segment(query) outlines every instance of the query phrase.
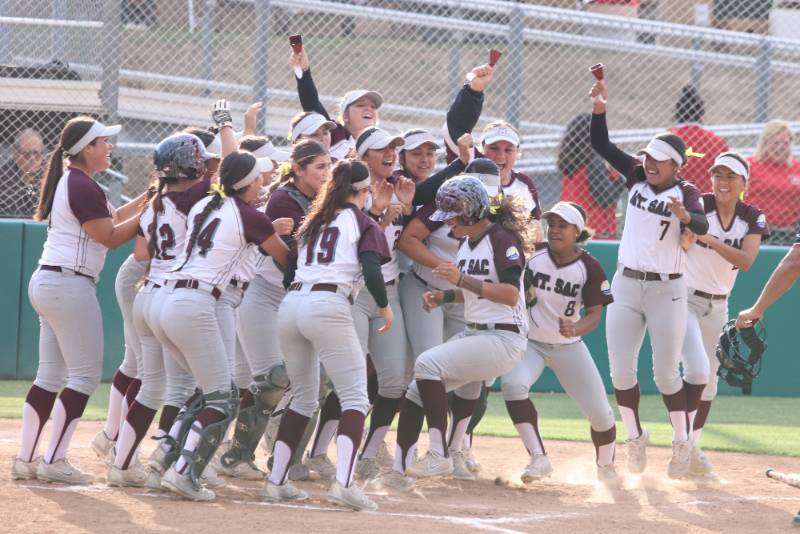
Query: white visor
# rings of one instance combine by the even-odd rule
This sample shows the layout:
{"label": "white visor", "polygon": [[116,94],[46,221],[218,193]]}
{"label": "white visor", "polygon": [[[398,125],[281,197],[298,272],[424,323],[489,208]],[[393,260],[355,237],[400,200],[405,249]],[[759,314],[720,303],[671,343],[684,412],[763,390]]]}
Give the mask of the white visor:
{"label": "white visor", "polygon": [[348,107],[361,98],[366,97],[370,99],[374,104],[376,109],[380,108],[383,103],[383,98],[378,92],[360,89],[356,90],[350,91],[344,95],[341,105],[341,110],[343,114],[346,111]]}
{"label": "white visor", "polygon": [[275,161],[283,163],[289,161],[291,155],[289,152],[277,149],[270,140],[268,142],[252,152],[257,158],[262,158],[267,157]]}
{"label": "white visor", "polygon": [[77,156],[81,151],[84,148],[94,140],[100,137],[109,137],[117,135],[121,129],[121,125],[106,126],[98,121],[95,121],[90,128],[75,144],[70,147],[63,147],[66,153],[71,156]]}
{"label": "white visor", "polygon": [[368,150],[383,150],[392,143],[397,148],[404,146],[405,140],[399,136],[392,136],[383,129],[373,127],[367,130],[359,136],[360,145],[357,141],[357,152],[359,157],[363,157]]}
{"label": "white visor", "polygon": [[637,155],[647,154],[648,155],[657,161],[673,160],[681,167],[684,163],[684,155],[682,155],[670,144],[658,138],[654,138],[648,143],[647,147],[637,152]]}
{"label": "white visor", "polygon": [[489,129],[484,133],[482,141],[484,145],[489,145],[501,141],[506,141],[518,147],[520,144],[520,140],[518,135],[515,131],[508,127],[493,127]]}
{"label": "white visor", "polygon": [[[222,149],[221,138],[218,132],[211,143],[206,147],[208,152],[216,154],[222,154]],[[244,132],[234,132],[234,139],[239,140],[244,134]]]}
{"label": "white visor", "polygon": [[336,126],[335,122],[328,120],[322,115],[318,113],[312,113],[302,118],[291,130],[291,139],[293,142],[297,142],[301,136],[308,136],[313,134],[322,127],[326,126],[329,130],[333,130]]}
{"label": "white visor", "polygon": [[261,166],[258,160],[256,160],[256,163],[246,176],[241,179],[232,186],[235,191],[241,190],[256,180],[262,171]]}
{"label": "white visor", "polygon": [[432,144],[437,151],[442,147],[436,141],[432,134],[426,130],[410,130],[403,134],[404,141],[403,150],[412,150],[421,146],[424,144]]}
{"label": "white visor", "polygon": [[273,171],[276,168],[271,158],[266,158],[257,158],[258,166],[261,173]]}
{"label": "white visor", "polygon": [[748,169],[739,159],[728,153],[723,153],[716,157],[713,167],[712,165],[710,172],[712,172],[719,167],[725,167],[738,175],[743,176],[745,180],[749,179],[749,173]]}
{"label": "white visor", "polygon": [[360,181],[351,183],[351,186],[354,190],[359,191],[364,189],[370,186],[371,182],[371,179],[368,175],[367,177],[363,179]]}
{"label": "white visor", "polygon": [[546,219],[552,215],[557,215],[565,221],[578,227],[579,232],[582,232],[585,228],[585,221],[579,210],[567,202],[558,202],[548,211],[542,214],[542,219]]}
{"label": "white visor", "polygon": [[487,190],[489,197],[496,197],[501,191],[500,175],[473,173],[465,173],[458,176],[471,176],[481,181]]}

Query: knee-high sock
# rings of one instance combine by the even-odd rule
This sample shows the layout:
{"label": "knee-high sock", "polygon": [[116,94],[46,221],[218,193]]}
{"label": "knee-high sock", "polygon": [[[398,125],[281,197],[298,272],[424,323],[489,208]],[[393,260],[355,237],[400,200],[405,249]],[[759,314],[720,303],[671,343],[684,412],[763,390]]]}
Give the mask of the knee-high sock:
{"label": "knee-high sock", "polygon": [[376,458],[378,450],[386,435],[397,411],[401,398],[394,399],[377,395],[370,419],[370,425],[368,433],[361,456],[361,458]]}
{"label": "knee-high sock", "polygon": [[591,427],[591,438],[596,451],[596,462],[598,466],[603,466],[610,465],[614,463],[615,452],[616,426],[612,426],[611,428],[605,431],[598,431]]}
{"label": "knee-high sock", "polygon": [[[195,451],[198,445],[201,436],[198,431],[214,423],[221,421],[225,418],[225,414],[218,410],[210,407],[205,407],[198,415],[196,420],[193,424],[187,436],[182,450],[190,453]],[[175,470],[182,474],[188,471],[189,463],[183,453],[175,465]]]}
{"label": "knee-high sock", "polygon": [[285,483],[289,465],[294,452],[301,439],[306,426],[310,418],[302,415],[288,408],[282,417],[276,438],[275,445],[273,451],[273,464],[269,479],[272,483],[280,485]]}
{"label": "knee-high sock", "polygon": [[638,382],[634,387],[626,390],[620,390],[615,388],[614,392],[620,413],[628,435],[628,439],[636,439],[642,434],[642,430],[639,417],[639,412],[640,390]]}
{"label": "knee-high sock", "polygon": [[317,431],[312,448],[311,453],[312,457],[326,454],[330,444],[336,434],[341,414],[341,408],[339,399],[335,392],[331,391],[328,395],[321,409]]}
{"label": "knee-high sock", "polygon": [[156,410],[134,401],[129,410],[120,430],[118,439],[115,445],[116,453],[114,464],[118,469],[128,469],[131,461],[134,455],[146,433],[155,415]]}
{"label": "knee-high sock", "polygon": [[425,379],[416,381],[421,399],[422,401],[428,427],[429,437],[429,448],[433,451],[447,458],[448,454],[445,438],[447,429],[447,396],[443,381],[437,380],[430,380]]}
{"label": "knee-high sock", "polygon": [[369,354],[367,356],[367,388],[368,398],[370,405],[374,405],[378,396],[379,384],[376,370]]}
{"label": "knee-high sock", "polygon": [[337,445],[336,479],[343,487],[349,487],[352,481],[352,475],[355,464],[355,458],[362,439],[365,418],[365,414],[357,410],[344,410],[341,416],[336,443]]}
{"label": "knee-high sock", "polygon": [[406,398],[401,407],[398,424],[396,449],[394,460],[393,470],[403,474],[406,468],[410,465],[417,447],[418,438],[421,431],[424,419],[424,412],[421,406]]}
{"label": "knee-high sock", "polygon": [[48,420],[57,396],[57,392],[51,392],[33,384],[27,394],[23,408],[21,442],[17,457],[26,462],[32,461],[38,454],[38,448],[42,430]]}
{"label": "knee-high sock", "polygon": [[694,419],[692,437],[694,444],[699,446],[700,438],[709,413],[712,401],[705,401],[701,400],[699,403],[695,418]]}
{"label": "knee-high sock", "polygon": [[52,463],[65,457],[73,434],[85,409],[89,396],[66,387],[61,393],[55,404],[53,412],[53,422],[51,438],[45,459],[45,463]]}
{"label": "knee-high sock", "polygon": [[158,427],[154,436],[158,438],[168,434],[173,423],[179,412],[180,408],[175,406],[165,405],[161,409],[161,413],[159,418]]}
{"label": "knee-high sock", "polygon": [[126,390],[124,400],[121,406],[120,413],[120,430],[122,425],[126,419],[128,411],[135,400],[141,386],[141,380],[137,378],[133,379]]}
{"label": "knee-high sock", "polygon": [[[172,421],[167,432],[178,444],[178,448],[181,445],[178,439],[181,429],[182,424],[180,422],[176,422],[177,417],[181,411],[185,410],[195,402],[196,402],[198,398],[202,396],[202,391],[199,389],[195,389],[194,393],[185,401],[184,406],[178,409],[178,413],[172,417]],[[162,440],[160,445],[162,449],[168,452],[173,448],[167,440]]]}
{"label": "knee-high sock", "polygon": [[518,432],[529,455],[541,455],[546,454],[539,431],[538,422],[538,414],[531,399],[516,401],[506,401],[506,405],[508,413]]}
{"label": "knee-high sock", "polygon": [[463,449],[471,449],[475,429],[485,415],[488,405],[488,397],[492,387],[484,385],[468,425],[466,431],[461,447]]}
{"label": "knee-high sock", "polygon": [[691,437],[698,408],[699,409],[700,399],[706,384],[692,384],[684,381],[684,390],[686,398],[686,406],[688,427],[687,425],[688,432]]}
{"label": "knee-high sock", "polygon": [[121,413],[123,402],[128,388],[135,377],[130,377],[122,373],[121,370],[117,370],[112,380],[109,396],[109,400],[107,416],[103,430],[106,436],[113,441],[117,439],[120,424],[124,417]]}
{"label": "knee-high sock", "polygon": [[454,394],[451,398],[451,406],[452,424],[447,444],[449,449],[458,450],[462,450],[462,444],[465,438],[469,424],[479,402],[479,399],[464,399]]}
{"label": "knee-high sock", "polygon": [[670,395],[662,395],[663,401],[668,411],[670,421],[673,428],[673,441],[684,441],[688,440],[688,422],[686,400],[686,394],[683,387],[677,392]]}

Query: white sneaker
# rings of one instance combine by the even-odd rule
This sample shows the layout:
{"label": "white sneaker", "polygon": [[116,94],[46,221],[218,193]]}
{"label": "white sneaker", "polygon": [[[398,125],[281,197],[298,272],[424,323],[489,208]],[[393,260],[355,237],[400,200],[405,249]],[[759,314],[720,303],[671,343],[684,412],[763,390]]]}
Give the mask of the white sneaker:
{"label": "white sneaker", "polygon": [[263,480],[265,473],[256,466],[254,462],[238,462],[234,467],[215,466],[211,468],[215,469],[221,475],[244,480]]}
{"label": "white sneaker", "polygon": [[112,465],[108,467],[107,476],[107,485],[114,487],[144,487],[148,477],[148,473],[141,465],[137,466],[132,466],[127,469],[123,470]]}
{"label": "white sneaker", "polygon": [[608,465],[600,466],[599,464],[597,467],[597,477],[599,482],[605,483],[612,482],[617,479],[617,473],[614,464],[610,464]]}
{"label": "white sneaker", "polygon": [[336,474],[336,467],[325,454],[317,456],[307,456],[304,461],[305,465],[312,470],[317,472],[321,476],[323,480],[332,480]]}
{"label": "white sneaker", "polygon": [[164,463],[167,452],[159,444],[153,451],[149,457],[147,463],[151,470],[153,470],[163,475],[164,471],[165,473]]}
{"label": "white sneaker", "polygon": [[394,459],[385,441],[380,445],[377,453],[376,458],[378,465],[383,468],[392,468],[394,463]]}
{"label": "white sneaker", "polygon": [[688,441],[673,441],[672,446],[672,456],[668,464],[667,473],[670,478],[681,478],[686,476],[689,472],[690,454],[690,445]]}
{"label": "white sneaker", "polygon": [[81,471],[77,468],[71,465],[65,457],[61,459],[49,464],[42,461],[38,464],[36,475],[39,480],[50,482],[62,482],[68,484],[78,485],[89,484],[93,483],[94,477]]}
{"label": "white sneaker", "polygon": [[41,461],[41,457],[34,458],[31,462],[26,462],[14,456],[12,463],[12,480],[29,480],[37,478],[37,470],[38,466]]}
{"label": "white sneaker", "polygon": [[107,461],[108,455],[116,442],[107,437],[103,429],[101,429],[91,441],[91,447],[100,460]]}
{"label": "white sneaker", "polygon": [[453,460],[453,475],[455,479],[471,481],[476,479],[475,475],[470,470],[467,464],[465,455],[463,451],[450,450],[449,453]]}
{"label": "white sneaker", "polygon": [[173,465],[164,475],[161,480],[161,486],[187,499],[195,501],[212,501],[215,497],[215,493],[211,490],[202,486],[194,486],[188,474],[180,474],[175,470]]}
{"label": "white sneaker", "polygon": [[343,487],[338,481],[335,480],[328,493],[328,499],[331,503],[347,507],[357,511],[376,511],[378,508],[377,504],[364,494],[360,487],[353,482],[348,488]]}
{"label": "white sneaker", "polygon": [[261,494],[262,499],[270,502],[303,501],[309,498],[308,494],[304,491],[288,483],[281,485],[277,485],[268,480],[267,480]]}
{"label": "white sneaker", "polygon": [[625,441],[627,448],[627,460],[628,470],[630,473],[637,474],[644,472],[647,462],[646,451],[646,447],[649,442],[649,433],[646,428],[642,427],[642,431],[639,437],[634,439],[629,439]]}
{"label": "white sneaker", "polygon": [[213,489],[222,487],[226,485],[225,480],[220,477],[217,473],[215,469],[209,465],[207,465],[202,474],[199,481],[203,485]]}
{"label": "white sneaker", "polygon": [[362,458],[357,461],[355,469],[355,473],[360,479],[365,480],[376,479],[382,472],[381,466],[376,458]]}
{"label": "white sneaker", "polygon": [[149,490],[161,492],[165,491],[165,488],[161,485],[162,475],[157,471],[150,469],[148,472],[147,478],[145,482],[144,487]]}
{"label": "white sneaker", "polygon": [[415,479],[406,476],[396,471],[393,470],[388,472],[380,474],[375,480],[376,483],[386,488],[402,492],[408,491],[414,487],[415,483]]}
{"label": "white sneaker", "polygon": [[423,458],[415,462],[411,465],[407,467],[406,471],[407,475],[417,478],[423,478],[439,476],[446,476],[453,473],[454,467],[453,459],[450,457],[444,457],[433,451],[429,450]]}
{"label": "white sneaker", "polygon": [[698,445],[691,446],[690,457],[689,474],[696,476],[705,476],[710,475],[713,471],[713,466],[711,462]]}
{"label": "white sneaker", "polygon": [[529,463],[520,477],[523,483],[528,484],[547,477],[552,473],[553,468],[547,455],[541,454],[532,455]]}
{"label": "white sneaker", "polygon": [[298,463],[290,466],[287,472],[287,478],[292,481],[317,481],[321,479],[321,477],[319,473],[311,469],[306,465],[302,463]]}
{"label": "white sneaker", "polygon": [[463,454],[468,468],[472,473],[479,473],[481,470],[481,465],[474,456],[473,452],[471,448],[467,449],[462,449]]}

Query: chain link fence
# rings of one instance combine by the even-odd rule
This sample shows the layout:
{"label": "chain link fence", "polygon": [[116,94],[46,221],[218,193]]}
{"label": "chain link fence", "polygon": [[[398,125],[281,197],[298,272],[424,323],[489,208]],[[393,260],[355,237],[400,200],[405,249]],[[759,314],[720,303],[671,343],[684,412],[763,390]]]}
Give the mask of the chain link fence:
{"label": "chain link fence", "polygon": [[[612,173],[587,172],[592,153],[586,150],[588,135],[585,114],[591,107],[587,94],[593,80],[587,67],[602,61],[610,93],[609,122],[612,139],[631,152],[665,129],[673,127],[702,158],[694,158],[684,174],[708,191],[707,173],[715,154],[726,147],[755,158],[748,196],[765,211],[776,231],[772,242],[787,244],[800,219],[800,163],[792,162],[788,138],[800,128],[797,116],[800,81],[800,2],[776,0],[622,0],[515,2],[496,0],[249,0],[0,0],[0,149],[6,162],[1,169],[0,210],[6,216],[25,216],[20,206],[35,189],[43,154],[54,146],[64,118],[86,112],[125,125],[117,141],[113,170],[101,178],[114,199],[140,192],[146,186],[153,144],[182,126],[210,124],[210,103],[217,97],[229,98],[238,123],[250,102],[265,102],[258,129],[284,144],[290,118],[300,111],[287,37],[302,33],[321,100],[336,117],[339,97],[352,88],[368,88],[382,92],[381,126],[395,132],[422,126],[440,137],[446,110],[470,69],[486,61],[489,47],[503,51],[477,130],[493,119],[506,119],[520,129],[522,144],[515,168],[532,175],[546,207],[563,197],[592,207],[590,218],[604,237],[616,237],[625,202]],[[784,118],[789,123],[771,125],[757,153],[767,121]]]}

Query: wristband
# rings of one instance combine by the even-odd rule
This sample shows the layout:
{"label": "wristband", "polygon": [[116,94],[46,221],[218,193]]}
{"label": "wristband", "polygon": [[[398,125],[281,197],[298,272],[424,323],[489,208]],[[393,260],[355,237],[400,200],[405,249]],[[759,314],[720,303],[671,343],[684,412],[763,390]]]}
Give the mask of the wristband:
{"label": "wristband", "polygon": [[451,303],[455,302],[455,296],[456,298],[455,290],[450,289],[448,290],[444,290],[443,292],[442,303]]}

